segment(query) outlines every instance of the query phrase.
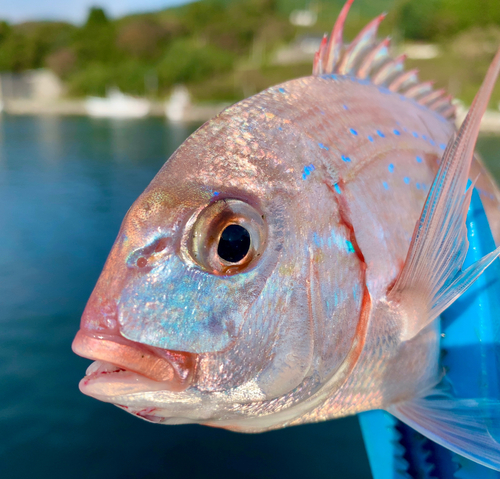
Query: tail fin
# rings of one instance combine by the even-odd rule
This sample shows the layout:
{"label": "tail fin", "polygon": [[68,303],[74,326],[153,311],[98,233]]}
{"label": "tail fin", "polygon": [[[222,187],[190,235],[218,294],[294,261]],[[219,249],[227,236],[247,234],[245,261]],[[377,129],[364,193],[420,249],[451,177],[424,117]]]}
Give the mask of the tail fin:
{"label": "tail fin", "polygon": [[486,108],[500,70],[500,49],[492,63],[482,86],[476,97],[468,114],[455,138],[450,140],[416,226],[404,266],[392,290],[388,293],[387,300],[400,304],[404,308],[405,304],[418,309],[418,321],[412,313],[403,331],[403,340],[408,340],[414,337],[455,301],[500,254],[500,248],[485,256],[464,271],[461,270],[468,249],[467,230],[465,222],[473,185],[464,193],[467,185],[470,167],[482,117]]}

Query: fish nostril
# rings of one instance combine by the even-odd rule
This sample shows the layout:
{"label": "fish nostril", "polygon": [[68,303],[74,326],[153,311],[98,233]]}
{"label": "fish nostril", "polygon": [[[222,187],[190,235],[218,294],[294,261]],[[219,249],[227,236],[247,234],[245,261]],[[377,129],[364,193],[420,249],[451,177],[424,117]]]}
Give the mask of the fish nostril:
{"label": "fish nostril", "polygon": [[162,238],[158,239],[155,245],[154,252],[157,253],[162,251],[168,247],[172,245],[172,238],[170,237],[164,237]]}
{"label": "fish nostril", "polygon": [[153,268],[155,257],[161,253],[161,258],[172,249],[173,241],[172,237],[160,237],[146,246],[132,252],[127,262],[130,267],[136,267],[140,269],[143,269],[147,267]]}

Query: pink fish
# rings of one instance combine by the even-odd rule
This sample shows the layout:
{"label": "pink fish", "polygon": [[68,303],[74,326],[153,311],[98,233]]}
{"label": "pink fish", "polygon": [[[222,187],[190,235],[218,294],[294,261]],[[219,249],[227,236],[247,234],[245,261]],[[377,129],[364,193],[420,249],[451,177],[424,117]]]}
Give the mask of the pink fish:
{"label": "pink fish", "polygon": [[382,15],[369,24],[350,45],[343,45],[342,30],[351,1],[347,1],[329,39],[324,40],[314,62],[313,75],[283,83],[233,105],[201,127],[180,146],[127,213],[115,243],[82,318],[81,327],[72,345],[76,354],[95,360],[79,386],[83,393],[114,404],[146,420],[165,424],[198,423],[245,432],[255,432],[349,415],[373,409],[386,409],[451,449],[495,468],[500,468],[500,447],[486,431],[486,417],[471,429],[465,413],[441,398],[435,389],[441,378],[439,363],[439,316],[500,254],[499,248],[463,272],[467,243],[465,219],[472,188],[465,193],[468,178],[488,194],[483,203],[496,241],[500,241],[500,192],[473,153],[479,125],[500,68],[500,53],[496,56],[468,116],[457,134],[453,123],[454,108],[445,93],[419,81],[414,71],[404,71],[402,58],[390,58],[387,41],[375,37]]}

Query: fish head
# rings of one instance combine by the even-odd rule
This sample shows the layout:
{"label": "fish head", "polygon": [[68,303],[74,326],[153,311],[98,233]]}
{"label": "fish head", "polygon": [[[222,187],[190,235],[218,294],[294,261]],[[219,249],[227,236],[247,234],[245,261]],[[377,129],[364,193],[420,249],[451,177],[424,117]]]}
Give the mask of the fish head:
{"label": "fish head", "polygon": [[[73,344],[75,353],[97,361],[88,370],[80,385],[82,392],[125,409],[152,422],[172,423],[195,422],[241,430],[268,428],[271,422],[262,419],[308,395],[321,382],[317,372],[318,352],[315,348],[317,306],[312,306],[321,293],[319,284],[311,297],[311,277],[316,263],[332,260],[325,252],[311,257],[311,248],[320,248],[311,235],[323,224],[331,236],[330,220],[318,206],[317,194],[324,195],[326,187],[302,187],[302,173],[287,156],[306,157],[308,146],[293,132],[287,140],[289,151],[284,151],[281,144],[272,140],[276,122],[268,115],[263,122],[259,111],[250,116],[246,107],[230,109],[195,132],[173,155],[127,213],[115,243],[82,317],[81,328]],[[339,367],[351,347],[356,320],[348,328],[340,326],[332,339],[336,347],[327,353],[332,370]],[[353,277],[352,267],[345,264],[344,275]]]}

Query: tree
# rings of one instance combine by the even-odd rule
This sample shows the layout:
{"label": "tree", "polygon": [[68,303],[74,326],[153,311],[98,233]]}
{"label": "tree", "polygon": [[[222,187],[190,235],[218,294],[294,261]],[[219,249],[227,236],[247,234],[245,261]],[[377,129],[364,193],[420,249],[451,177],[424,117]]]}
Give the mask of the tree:
{"label": "tree", "polygon": [[223,72],[228,71],[233,67],[234,57],[231,53],[220,49],[212,45],[204,45],[192,40],[177,40],[170,47],[158,67],[159,78],[162,86],[170,86],[176,83],[184,83],[197,82],[209,78],[214,75]]}
{"label": "tree", "polygon": [[161,41],[167,37],[168,32],[157,22],[151,19],[143,18],[139,18],[122,25],[118,31],[116,42],[118,48],[134,58],[143,59],[150,59],[158,57],[160,53]]}
{"label": "tree", "polygon": [[76,41],[75,50],[79,61],[82,65],[87,63],[96,61],[101,62],[114,62],[119,56],[115,46],[115,26],[108,19],[103,9],[94,7],[90,9],[86,23],[78,32],[76,36]]}
{"label": "tree", "polygon": [[418,0],[420,1],[407,0],[399,7],[397,15],[398,19],[397,23],[402,31],[405,38],[416,40],[429,40],[434,38],[438,34],[439,30],[436,20],[440,5],[440,0]]}

